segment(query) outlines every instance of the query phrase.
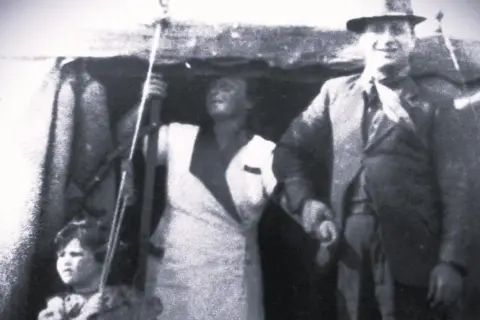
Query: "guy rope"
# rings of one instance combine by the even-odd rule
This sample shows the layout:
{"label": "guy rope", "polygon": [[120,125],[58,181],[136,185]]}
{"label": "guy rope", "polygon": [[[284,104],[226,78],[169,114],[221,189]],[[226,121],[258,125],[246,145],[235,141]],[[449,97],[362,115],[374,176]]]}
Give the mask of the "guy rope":
{"label": "guy rope", "polygon": [[[446,32],[442,22],[444,17],[444,14],[442,10],[440,10],[435,17],[438,23],[437,31],[442,37],[444,41],[445,46],[448,51],[450,58],[462,84],[461,95],[467,94],[467,87],[466,82],[467,82],[463,73],[460,66],[459,60],[455,51],[454,47],[450,38]],[[470,98],[468,95],[467,98],[463,97],[462,99],[455,99],[455,108],[460,109],[470,106]],[[478,116],[474,108],[474,115],[477,120]]]}

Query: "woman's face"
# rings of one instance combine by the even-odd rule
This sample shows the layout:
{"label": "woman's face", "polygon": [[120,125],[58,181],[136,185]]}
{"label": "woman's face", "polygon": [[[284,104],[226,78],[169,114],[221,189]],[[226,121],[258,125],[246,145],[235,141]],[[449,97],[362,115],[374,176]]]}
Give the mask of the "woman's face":
{"label": "woman's face", "polygon": [[82,247],[81,242],[77,239],[73,239],[62,249],[58,252],[57,259],[57,271],[61,279],[65,284],[73,286],[88,286],[92,281],[96,280],[101,272],[102,264],[95,260],[93,252]]}
{"label": "woman's face", "polygon": [[207,97],[207,110],[209,115],[214,119],[219,119],[232,118],[240,116],[245,116],[248,104],[247,101],[247,84],[245,80],[238,78],[228,77],[224,77],[213,82],[210,87]]}

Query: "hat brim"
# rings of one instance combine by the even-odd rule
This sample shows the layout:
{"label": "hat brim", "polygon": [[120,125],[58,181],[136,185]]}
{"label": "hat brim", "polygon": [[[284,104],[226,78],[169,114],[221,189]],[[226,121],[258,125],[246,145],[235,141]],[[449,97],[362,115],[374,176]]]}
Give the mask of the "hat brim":
{"label": "hat brim", "polygon": [[375,16],[358,18],[349,20],[346,24],[347,30],[352,32],[359,33],[363,32],[364,29],[367,22],[372,20],[393,19],[400,19],[407,20],[416,25],[426,20],[426,18],[421,16],[411,15],[407,15],[394,14],[390,15]]}

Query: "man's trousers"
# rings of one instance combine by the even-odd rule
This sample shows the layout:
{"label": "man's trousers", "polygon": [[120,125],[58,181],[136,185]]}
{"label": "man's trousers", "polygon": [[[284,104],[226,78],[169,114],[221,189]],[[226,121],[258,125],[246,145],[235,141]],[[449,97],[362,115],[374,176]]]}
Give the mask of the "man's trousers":
{"label": "man's trousers", "polygon": [[339,249],[337,296],[338,320],[372,320],[376,319],[389,320],[394,320],[394,282],[380,242],[377,223],[375,215],[371,214],[356,213],[350,215],[346,220],[342,242]]}

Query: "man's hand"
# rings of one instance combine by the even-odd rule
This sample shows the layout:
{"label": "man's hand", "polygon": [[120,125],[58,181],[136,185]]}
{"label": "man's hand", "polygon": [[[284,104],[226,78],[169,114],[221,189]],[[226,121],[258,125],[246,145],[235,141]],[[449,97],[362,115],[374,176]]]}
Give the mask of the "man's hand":
{"label": "man's hand", "polygon": [[310,234],[314,233],[315,234],[324,220],[331,219],[333,216],[330,210],[325,204],[320,201],[316,200],[307,200],[303,207],[302,214],[302,225],[305,231]]}
{"label": "man's hand", "polygon": [[439,263],[433,270],[430,275],[429,291],[427,299],[431,302],[431,306],[434,307],[441,304],[445,305],[449,305],[455,302],[461,294],[463,286],[463,279],[459,272],[452,266],[446,263]]}
{"label": "man's hand", "polygon": [[334,253],[336,249],[338,242],[338,231],[336,226],[333,221],[329,220],[324,220],[320,225],[315,234],[315,238],[320,239],[320,245],[317,252],[315,260],[317,264],[320,268],[320,270],[328,270],[330,266],[334,260]]}
{"label": "man's hand", "polygon": [[316,231],[315,229],[315,235],[322,243],[324,245],[328,247],[336,242],[338,238],[338,232],[336,226],[334,222],[330,220],[324,220],[320,225]]}

